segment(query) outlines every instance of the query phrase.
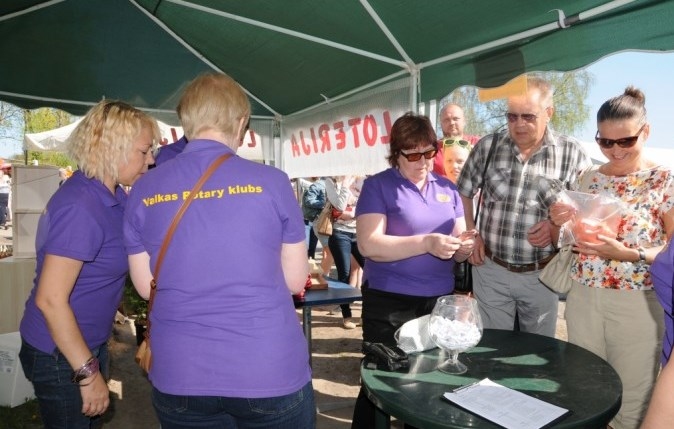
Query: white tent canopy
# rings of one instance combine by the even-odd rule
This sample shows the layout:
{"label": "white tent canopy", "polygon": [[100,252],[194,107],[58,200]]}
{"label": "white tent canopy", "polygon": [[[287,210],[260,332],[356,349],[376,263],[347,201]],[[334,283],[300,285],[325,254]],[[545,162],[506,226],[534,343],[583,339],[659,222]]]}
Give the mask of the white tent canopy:
{"label": "white tent canopy", "polygon": [[[66,141],[81,120],[81,118],[71,124],[55,129],[38,133],[26,133],[24,137],[24,150],[43,151],[65,151]],[[263,137],[251,130],[245,136],[243,145],[238,149],[237,154],[242,157],[253,161],[264,162],[265,158],[263,152]],[[179,139],[183,134],[182,127],[169,125],[157,120],[160,129],[162,140],[159,145],[164,145],[173,143]]]}

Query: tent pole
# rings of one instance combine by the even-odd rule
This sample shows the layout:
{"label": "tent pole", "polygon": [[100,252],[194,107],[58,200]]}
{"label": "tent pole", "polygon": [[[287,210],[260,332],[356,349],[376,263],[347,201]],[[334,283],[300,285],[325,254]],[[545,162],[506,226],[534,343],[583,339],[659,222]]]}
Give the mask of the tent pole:
{"label": "tent pole", "polygon": [[419,70],[415,67],[410,69],[410,83],[409,87],[410,95],[410,110],[417,115],[418,111],[418,104],[419,78],[418,80],[419,74]]}
{"label": "tent pole", "polygon": [[486,51],[490,49],[497,48],[519,40],[536,36],[541,34],[568,27],[581,21],[625,5],[636,0],[615,0],[611,2],[577,14],[577,15],[567,18],[562,10],[558,9],[551,10],[551,12],[556,11],[558,14],[558,20],[550,23],[515,34],[465,50],[461,51],[423,63],[416,65],[420,68],[428,67],[471,55]]}

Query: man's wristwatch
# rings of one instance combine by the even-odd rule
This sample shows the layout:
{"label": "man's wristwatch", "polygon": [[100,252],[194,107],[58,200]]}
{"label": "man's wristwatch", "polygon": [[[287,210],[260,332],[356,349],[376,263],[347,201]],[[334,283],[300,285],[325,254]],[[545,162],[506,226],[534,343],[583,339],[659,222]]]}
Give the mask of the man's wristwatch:
{"label": "man's wristwatch", "polygon": [[646,255],[645,251],[642,247],[638,247],[637,250],[639,258],[639,262],[646,262]]}

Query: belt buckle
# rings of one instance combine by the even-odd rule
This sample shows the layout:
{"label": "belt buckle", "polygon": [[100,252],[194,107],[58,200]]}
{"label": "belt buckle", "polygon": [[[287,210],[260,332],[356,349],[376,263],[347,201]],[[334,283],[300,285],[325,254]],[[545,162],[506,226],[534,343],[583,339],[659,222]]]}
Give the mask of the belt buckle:
{"label": "belt buckle", "polygon": [[534,267],[536,263],[531,263],[529,264],[508,264],[508,270],[514,272],[520,272],[533,271],[532,267]]}

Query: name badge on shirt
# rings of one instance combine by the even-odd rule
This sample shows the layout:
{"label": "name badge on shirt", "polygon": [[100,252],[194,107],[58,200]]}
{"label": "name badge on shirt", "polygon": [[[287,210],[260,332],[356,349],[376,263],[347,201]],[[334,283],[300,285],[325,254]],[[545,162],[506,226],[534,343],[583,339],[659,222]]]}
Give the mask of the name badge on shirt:
{"label": "name badge on shirt", "polygon": [[436,198],[438,202],[444,203],[448,203],[452,202],[452,198],[451,195],[446,194],[442,193],[438,193],[440,194],[436,194]]}

